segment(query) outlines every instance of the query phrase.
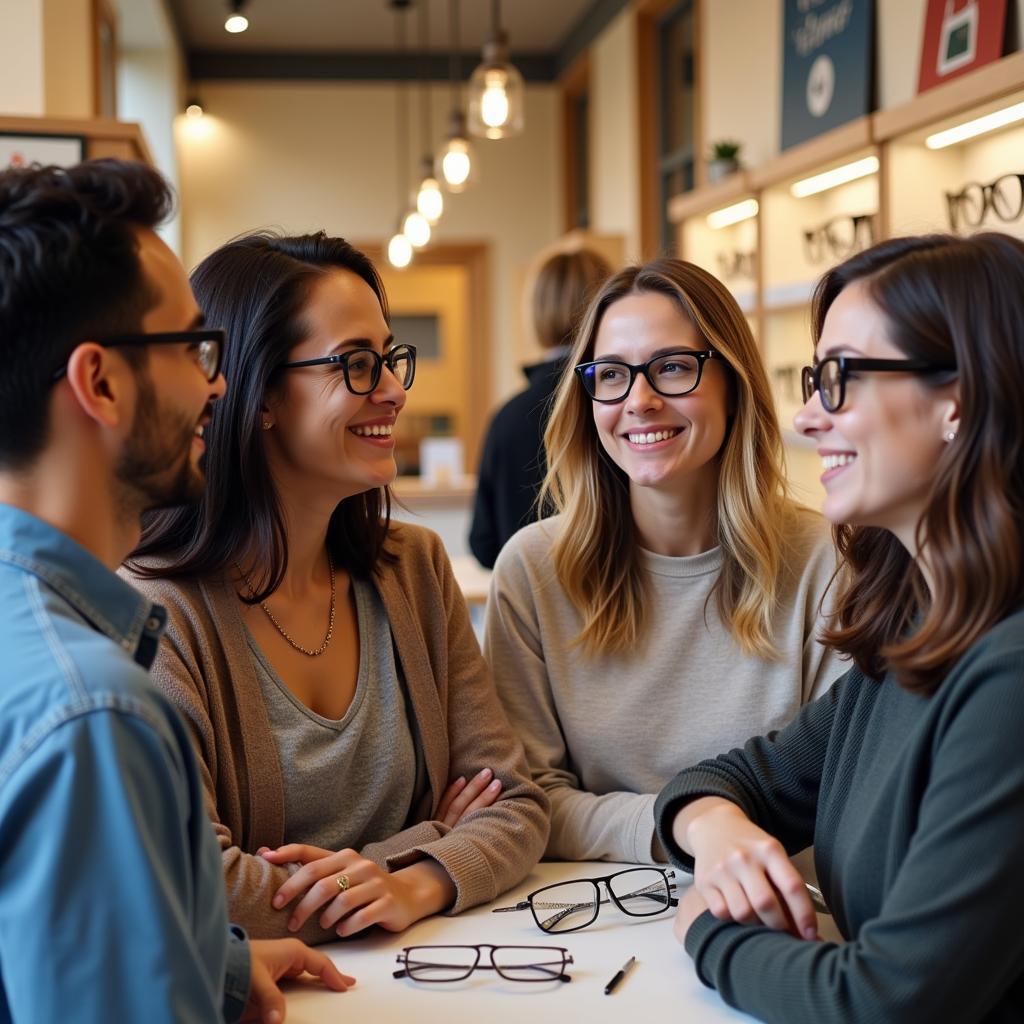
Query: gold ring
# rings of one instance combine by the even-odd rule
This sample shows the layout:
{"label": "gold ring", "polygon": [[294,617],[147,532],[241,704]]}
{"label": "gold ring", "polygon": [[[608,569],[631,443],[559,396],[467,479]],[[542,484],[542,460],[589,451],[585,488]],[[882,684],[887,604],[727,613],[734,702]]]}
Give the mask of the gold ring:
{"label": "gold ring", "polygon": [[347,891],[350,887],[350,881],[348,875],[343,873],[336,878],[337,885],[342,892]]}

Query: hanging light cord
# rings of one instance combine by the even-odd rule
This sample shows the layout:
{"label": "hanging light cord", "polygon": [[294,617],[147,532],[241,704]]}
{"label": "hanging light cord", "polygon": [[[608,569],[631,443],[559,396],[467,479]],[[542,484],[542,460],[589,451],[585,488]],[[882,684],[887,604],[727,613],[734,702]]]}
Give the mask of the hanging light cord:
{"label": "hanging light cord", "polygon": [[449,70],[452,98],[452,110],[461,109],[460,85],[461,77],[461,59],[459,33],[459,0],[449,0],[449,11],[451,47],[449,61]]}
{"label": "hanging light cord", "polygon": [[[396,121],[397,129],[397,141],[396,150],[397,154],[398,204],[400,217],[406,201],[406,185],[405,176],[408,172],[408,122],[409,118],[408,101],[408,84],[403,80],[400,89],[401,93],[398,100]],[[402,7],[395,6],[395,28],[396,48],[401,56],[405,51],[405,26]]]}
{"label": "hanging light cord", "polygon": [[419,0],[419,9],[420,87],[422,150],[424,154],[430,154],[430,142],[432,134],[431,125],[431,111],[429,79],[427,69],[429,42],[428,7],[428,0]]}

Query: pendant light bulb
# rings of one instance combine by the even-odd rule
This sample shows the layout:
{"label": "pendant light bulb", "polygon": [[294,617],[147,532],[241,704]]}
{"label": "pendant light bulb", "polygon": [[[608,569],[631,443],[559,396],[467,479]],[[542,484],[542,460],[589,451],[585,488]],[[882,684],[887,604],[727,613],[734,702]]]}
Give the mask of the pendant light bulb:
{"label": "pendant light bulb", "polygon": [[442,215],[444,208],[444,201],[439,182],[434,176],[431,156],[424,156],[422,163],[422,178],[416,198],[416,208],[432,227],[436,225]]}
{"label": "pendant light bulb", "polygon": [[242,12],[247,0],[229,0],[228,5],[228,16],[225,21],[224,27],[227,32],[234,34],[245,32],[249,26],[249,22]]}
{"label": "pendant light bulb", "polygon": [[412,245],[403,233],[399,231],[390,238],[388,245],[388,262],[397,269],[402,269],[408,266],[411,261],[413,254]]}
{"label": "pendant light bulb", "polygon": [[403,220],[402,232],[414,249],[422,248],[430,241],[431,229],[429,222],[418,210],[411,210]]}
{"label": "pendant light bulb", "polygon": [[473,145],[467,137],[465,119],[460,110],[456,109],[450,114],[449,134],[444,146],[439,150],[436,162],[436,174],[448,192],[455,194],[463,192],[475,180],[475,171]]}
{"label": "pendant light bulb", "polygon": [[469,130],[471,134],[491,139],[502,139],[521,133],[524,126],[524,87],[522,75],[510,62],[507,35],[500,29],[496,15],[491,39],[484,45],[482,62],[472,74],[469,85]]}

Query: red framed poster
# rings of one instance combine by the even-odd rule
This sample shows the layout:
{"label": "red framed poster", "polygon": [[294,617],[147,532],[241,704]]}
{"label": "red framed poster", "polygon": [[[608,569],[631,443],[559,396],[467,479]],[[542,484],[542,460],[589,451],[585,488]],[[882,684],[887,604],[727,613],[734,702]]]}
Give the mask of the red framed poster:
{"label": "red framed poster", "polygon": [[918,89],[919,93],[1002,57],[1006,17],[1006,0],[928,0],[920,67]]}

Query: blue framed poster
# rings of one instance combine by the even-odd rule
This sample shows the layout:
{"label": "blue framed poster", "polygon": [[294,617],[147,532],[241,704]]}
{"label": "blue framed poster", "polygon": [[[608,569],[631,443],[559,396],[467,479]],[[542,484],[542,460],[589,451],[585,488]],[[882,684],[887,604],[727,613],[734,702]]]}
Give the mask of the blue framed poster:
{"label": "blue framed poster", "polygon": [[869,112],[873,98],[873,44],[874,0],[785,0],[783,31],[783,88],[781,149],[787,149]]}

